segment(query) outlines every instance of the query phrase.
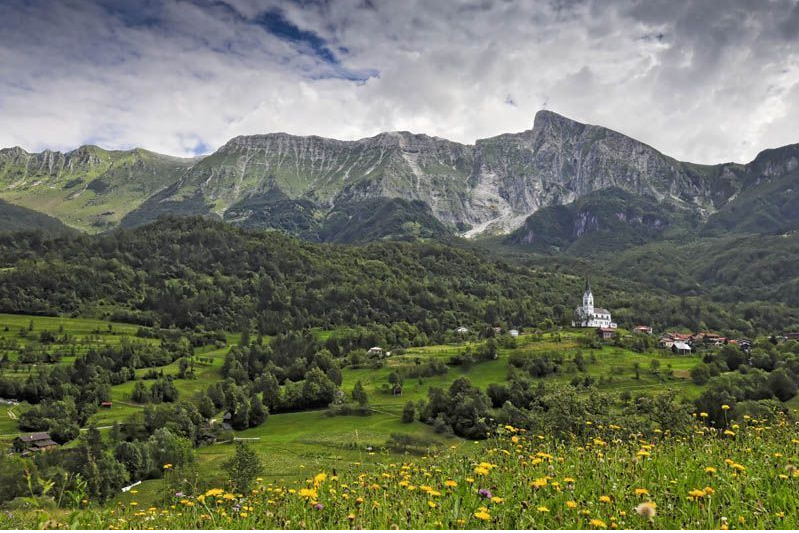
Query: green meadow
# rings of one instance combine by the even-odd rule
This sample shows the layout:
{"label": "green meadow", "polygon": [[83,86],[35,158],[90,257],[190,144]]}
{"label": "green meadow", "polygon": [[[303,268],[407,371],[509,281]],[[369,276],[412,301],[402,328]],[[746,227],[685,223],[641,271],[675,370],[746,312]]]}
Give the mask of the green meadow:
{"label": "green meadow", "polygon": [[[479,343],[474,341],[411,348],[386,358],[380,368],[344,368],[341,389],[347,396],[359,380],[368,394],[371,415],[330,416],[326,409],[270,415],[263,425],[234,433],[234,439],[245,439],[264,457],[266,478],[274,481],[303,479],[310,472],[321,470],[347,471],[386,461],[385,452],[377,453],[394,434],[406,434],[425,447],[474,447],[474,443],[455,437],[436,434],[430,426],[419,422],[402,423],[399,418],[406,402],[426,399],[431,387],[446,388],[459,377],[465,377],[482,390],[492,383],[504,383],[508,378],[509,358],[515,354],[560,353],[570,358],[579,351],[586,357],[587,367],[580,377],[591,376],[599,389],[636,392],[674,389],[690,399],[701,390],[689,378],[690,369],[700,361],[697,356],[676,356],[663,349],[641,354],[608,344],[597,350],[585,348],[578,342],[587,332],[579,330],[567,330],[556,333],[522,334],[510,347],[500,347],[496,359],[474,364],[467,368],[449,365],[445,374],[431,377],[405,379],[400,394],[394,394],[388,384],[389,374],[435,360],[445,363],[468,348],[476,348]],[[77,355],[94,347],[120,343],[124,337],[135,338],[138,326],[91,319],[10,315],[0,315],[0,338],[16,344],[20,350],[5,350],[11,361],[44,330],[64,335],[65,341],[47,345],[46,350],[74,350]],[[196,401],[207,386],[222,379],[221,368],[228,350],[240,339],[231,333],[226,347],[205,346],[195,349],[195,356],[204,361],[196,363],[194,379],[179,379],[177,362],[154,369],[173,378],[181,400]],[[90,422],[105,431],[145,408],[130,399],[135,380],[111,387],[112,408],[100,408]],[[199,447],[197,455],[205,478],[222,480],[221,464],[231,453],[235,443],[227,441]],[[0,416],[0,438],[8,441],[19,433],[14,419],[28,407],[23,404],[14,407],[4,406]],[[142,501],[154,498],[161,485],[160,480],[149,480],[140,485],[137,498]],[[3,373],[24,379],[26,374],[37,371],[35,365],[5,366]],[[540,378],[548,382],[568,384],[574,375],[566,374]],[[314,335],[323,340],[337,332],[314,329]],[[136,381],[141,380],[152,368],[136,370]],[[58,364],[70,364],[75,357],[64,357]],[[658,372],[652,372],[653,360],[660,367]],[[120,500],[131,499],[127,493]],[[156,343],[154,339],[137,339]]]}

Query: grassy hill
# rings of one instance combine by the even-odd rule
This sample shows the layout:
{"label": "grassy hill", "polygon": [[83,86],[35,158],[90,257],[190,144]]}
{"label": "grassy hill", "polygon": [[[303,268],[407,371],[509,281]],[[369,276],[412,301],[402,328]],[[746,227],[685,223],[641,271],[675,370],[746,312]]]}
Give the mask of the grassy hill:
{"label": "grassy hill", "polygon": [[49,234],[58,234],[69,233],[73,231],[58,220],[47,215],[19,206],[0,200],[0,232],[40,231]]}
{"label": "grassy hill", "polygon": [[174,183],[194,161],[161,155],[141,149],[126,151],[112,151],[93,146],[84,146],[67,153],[47,151],[33,155],[18,148],[0,150],[0,199],[55,217],[70,227],[94,233],[116,227],[129,211],[133,211],[156,192]]}

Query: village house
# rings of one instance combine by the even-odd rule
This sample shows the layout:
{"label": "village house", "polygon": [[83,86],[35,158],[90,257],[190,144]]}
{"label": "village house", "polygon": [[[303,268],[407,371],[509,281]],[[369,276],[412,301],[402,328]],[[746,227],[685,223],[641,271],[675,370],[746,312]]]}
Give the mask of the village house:
{"label": "village house", "polygon": [[519,331],[516,329],[513,329],[509,330],[509,335],[512,337],[518,337],[519,335]]}
{"label": "village house", "polygon": [[685,342],[681,341],[675,341],[671,347],[672,352],[679,354],[688,354],[692,352],[691,346]]}
{"label": "village house", "polygon": [[673,345],[675,341],[674,340],[670,335],[666,335],[662,337],[661,337],[658,342],[658,346],[662,348],[666,348],[670,349]]}
{"label": "village house", "polygon": [[615,334],[615,328],[602,327],[597,329],[597,333],[599,338],[603,340],[609,340],[614,338]]}
{"label": "village house", "polygon": [[634,333],[638,333],[650,335],[653,333],[653,327],[644,325],[640,325],[635,327],[633,331]]}
{"label": "village house", "polygon": [[694,342],[696,343],[700,342],[707,346],[711,346],[718,347],[723,345],[727,343],[727,339],[724,337],[715,333],[709,332],[701,332],[694,336]]}
{"label": "village house", "polygon": [[469,333],[469,329],[463,326],[459,326],[455,331],[459,334],[465,334]]}
{"label": "village house", "polygon": [[590,284],[586,281],[585,289],[582,300],[582,306],[575,308],[575,318],[572,322],[572,327],[597,328],[603,328],[616,329],[617,325],[612,320],[611,313],[606,309],[594,307],[594,300]]}
{"label": "village house", "polygon": [[366,352],[370,356],[382,358],[386,356],[390,355],[390,352],[386,352],[383,348],[376,346],[371,348]]}
{"label": "village house", "polygon": [[12,450],[23,455],[49,450],[58,447],[57,443],[53,441],[49,433],[43,432],[22,436],[15,438],[12,444]]}

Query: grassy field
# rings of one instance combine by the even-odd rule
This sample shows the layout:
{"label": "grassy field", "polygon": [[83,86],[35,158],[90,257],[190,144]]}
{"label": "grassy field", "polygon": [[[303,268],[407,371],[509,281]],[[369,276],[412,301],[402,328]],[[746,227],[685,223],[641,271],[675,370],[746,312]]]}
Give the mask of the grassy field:
{"label": "grassy field", "polygon": [[[242,495],[209,485],[191,494],[172,495],[161,501],[144,501],[140,492],[115,505],[78,511],[11,512],[0,515],[0,526],[12,528],[68,527],[106,529],[580,529],[796,529],[799,525],[799,501],[797,497],[799,446],[795,427],[783,419],[768,424],[752,419],[723,437],[698,423],[689,437],[660,436],[647,441],[632,437],[624,427],[596,427],[595,434],[569,443],[507,427],[496,437],[479,445],[447,448],[430,457],[396,459],[384,454],[374,466],[354,465],[351,469],[308,463],[300,480],[272,481],[260,478]],[[166,469],[167,482],[175,474]]]}
{"label": "grassy field", "polygon": [[[476,364],[468,368],[449,366],[446,374],[422,379],[405,379],[401,395],[388,392],[388,377],[391,372],[437,359],[445,363],[469,347],[475,348],[477,343],[464,343],[410,348],[402,354],[388,357],[381,368],[344,368],[342,389],[348,396],[356,381],[361,381],[367,392],[372,412],[371,416],[345,416],[331,417],[324,411],[272,414],[262,426],[235,433],[235,438],[247,439],[263,456],[267,465],[265,478],[271,481],[304,479],[309,473],[318,470],[354,471],[366,465],[379,465],[388,459],[373,451],[384,445],[393,433],[411,434],[421,442],[440,447],[471,447],[474,443],[435,434],[430,426],[417,422],[405,425],[399,420],[405,402],[425,399],[431,387],[447,388],[455,379],[463,376],[482,389],[490,384],[506,382],[509,368],[508,360],[513,354],[561,353],[569,359],[580,350],[588,362],[586,371],[579,376],[593,376],[601,389],[635,391],[677,389],[687,397],[692,397],[700,391],[688,378],[688,372],[700,360],[695,356],[677,356],[662,350],[641,354],[608,345],[599,350],[582,349],[577,342],[584,332],[572,330],[563,332],[557,337],[550,334],[520,336],[513,347],[499,349],[497,359]],[[85,349],[105,343],[119,343],[123,337],[135,335],[139,327],[96,320],[0,315],[0,338],[19,343],[35,342],[36,335],[45,330],[69,334],[70,342]],[[228,335],[228,346],[221,349],[209,346],[197,349],[196,355],[211,359],[210,364],[197,364],[195,379],[175,379],[182,400],[192,401],[210,384],[221,379],[221,367],[227,352],[239,339],[237,335]],[[113,408],[99,410],[90,421],[103,429],[121,421],[145,407],[132,402],[130,397],[135,381],[111,387]],[[231,452],[234,444],[227,442],[198,448],[198,458],[207,479],[221,479],[220,464]],[[7,441],[18,433],[14,419],[3,409],[0,413],[0,434]],[[151,480],[139,487],[139,499],[145,502],[154,498],[160,483]],[[554,383],[569,383],[574,373],[541,378]],[[177,363],[155,369],[171,376],[178,375]],[[654,374],[650,369],[653,358],[660,363],[660,371]],[[333,332],[315,331],[318,338],[325,338]],[[135,373],[140,380],[149,369],[138,369]],[[21,404],[13,409],[17,415],[27,407]],[[22,379],[31,368],[16,371]],[[639,378],[635,377],[635,364],[640,366]],[[120,501],[126,502],[132,497],[126,494]],[[53,345],[49,349],[60,349],[61,345]]]}

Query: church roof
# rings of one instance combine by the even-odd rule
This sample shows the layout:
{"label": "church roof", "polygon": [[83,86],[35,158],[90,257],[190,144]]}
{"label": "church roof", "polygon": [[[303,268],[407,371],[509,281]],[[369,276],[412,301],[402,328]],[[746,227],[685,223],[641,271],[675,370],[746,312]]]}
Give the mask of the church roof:
{"label": "church roof", "polygon": [[610,314],[610,313],[607,309],[599,308],[595,308],[594,311],[595,314]]}

